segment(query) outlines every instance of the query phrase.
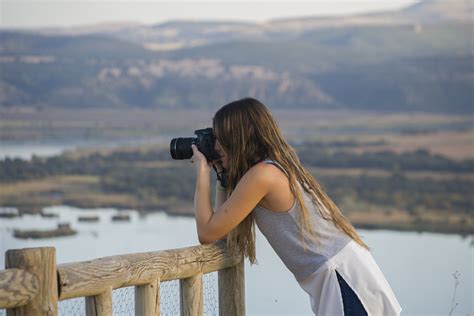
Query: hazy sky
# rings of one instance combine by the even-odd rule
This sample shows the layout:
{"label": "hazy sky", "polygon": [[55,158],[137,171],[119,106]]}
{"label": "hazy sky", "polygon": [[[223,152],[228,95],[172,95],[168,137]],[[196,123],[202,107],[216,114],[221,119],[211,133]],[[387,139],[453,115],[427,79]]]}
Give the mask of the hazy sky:
{"label": "hazy sky", "polygon": [[275,1],[266,0],[254,1],[219,0],[208,1],[186,0],[164,1],[160,0],[148,1],[128,0],[124,1],[108,0],[97,1],[87,0],[0,0],[0,28],[30,28],[50,26],[68,26],[83,25],[110,22],[122,22],[126,21],[153,24],[177,19],[210,20],[226,20],[260,22],[275,18],[307,16],[329,16],[399,9],[417,2],[419,0],[338,0]]}

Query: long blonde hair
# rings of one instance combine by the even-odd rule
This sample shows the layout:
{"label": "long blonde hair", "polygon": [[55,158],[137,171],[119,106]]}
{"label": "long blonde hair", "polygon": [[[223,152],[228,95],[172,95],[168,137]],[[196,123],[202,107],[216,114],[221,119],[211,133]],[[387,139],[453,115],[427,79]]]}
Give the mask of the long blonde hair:
{"label": "long blonde hair", "polygon": [[[229,170],[227,170],[228,184],[227,194],[230,195],[243,175],[253,166],[264,159],[269,158],[279,163],[287,173],[291,191],[295,197],[301,210],[300,223],[302,228],[301,235],[303,241],[307,236],[317,238],[317,233],[310,227],[308,210],[303,200],[302,193],[298,186],[298,182],[311,197],[313,201],[318,207],[316,208],[324,219],[333,221],[336,227],[345,233],[364,248],[368,249],[367,245],[363,242],[353,226],[341,212],[334,202],[328,197],[319,183],[302,165],[293,148],[286,142],[270,112],[264,104],[254,98],[245,98],[227,104],[217,111],[213,119],[213,128],[217,139],[229,157]],[[252,211],[235,229],[227,234],[227,247],[238,247],[251,263],[256,263],[255,238],[255,225]]]}

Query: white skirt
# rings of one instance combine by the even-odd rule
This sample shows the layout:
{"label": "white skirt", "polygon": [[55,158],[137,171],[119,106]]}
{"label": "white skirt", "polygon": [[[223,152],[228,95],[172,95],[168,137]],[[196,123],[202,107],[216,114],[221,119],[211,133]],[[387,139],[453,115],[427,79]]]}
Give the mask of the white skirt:
{"label": "white skirt", "polygon": [[308,293],[310,297],[311,307],[316,316],[344,316],[343,303],[342,297],[336,273],[336,269],[357,296],[365,309],[369,315],[378,316],[382,315],[386,316],[399,315],[402,309],[391,288],[380,269],[373,258],[370,252],[352,240],[342,250],[331,258],[322,266],[308,277],[299,283],[303,290]]}

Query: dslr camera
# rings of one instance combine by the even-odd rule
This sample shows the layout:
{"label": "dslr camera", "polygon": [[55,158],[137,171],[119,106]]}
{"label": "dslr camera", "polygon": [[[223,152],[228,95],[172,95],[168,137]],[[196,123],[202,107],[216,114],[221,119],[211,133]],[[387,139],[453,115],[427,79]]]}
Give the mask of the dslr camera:
{"label": "dslr camera", "polygon": [[[194,134],[198,137],[176,138],[172,138],[170,145],[170,152],[173,159],[180,160],[185,159],[189,159],[193,156],[193,152],[191,146],[192,144],[196,145],[198,149],[206,158],[208,162],[220,159],[220,155],[215,151],[215,146],[216,138],[213,132],[213,128],[206,128],[204,129],[196,130]],[[223,187],[227,187],[227,179],[225,169],[219,172],[213,164],[212,165],[217,174],[217,178],[221,183]]]}
{"label": "dslr camera", "polygon": [[215,144],[216,138],[213,132],[213,128],[206,128],[204,129],[196,130],[195,133],[197,137],[181,138],[172,138],[170,145],[170,152],[173,159],[180,160],[185,159],[189,159],[193,156],[193,152],[191,146],[192,144],[196,145],[199,151],[204,154],[208,162],[219,159],[220,158],[219,154],[215,151]]}

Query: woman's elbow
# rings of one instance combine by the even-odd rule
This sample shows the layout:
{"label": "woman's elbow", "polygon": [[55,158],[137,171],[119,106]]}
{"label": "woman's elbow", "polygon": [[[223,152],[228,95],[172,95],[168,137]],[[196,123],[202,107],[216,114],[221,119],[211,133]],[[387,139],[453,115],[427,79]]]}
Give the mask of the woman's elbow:
{"label": "woman's elbow", "polygon": [[201,245],[204,245],[211,244],[213,241],[199,237],[199,241]]}
{"label": "woman's elbow", "polygon": [[215,241],[211,238],[213,237],[205,231],[201,229],[200,231],[198,228],[198,239],[201,245],[209,244],[214,242]]}
{"label": "woman's elbow", "polygon": [[208,237],[210,236],[205,236],[202,234],[198,234],[198,239],[201,245],[205,245],[210,244],[216,241],[217,240],[213,240],[215,239]]}

